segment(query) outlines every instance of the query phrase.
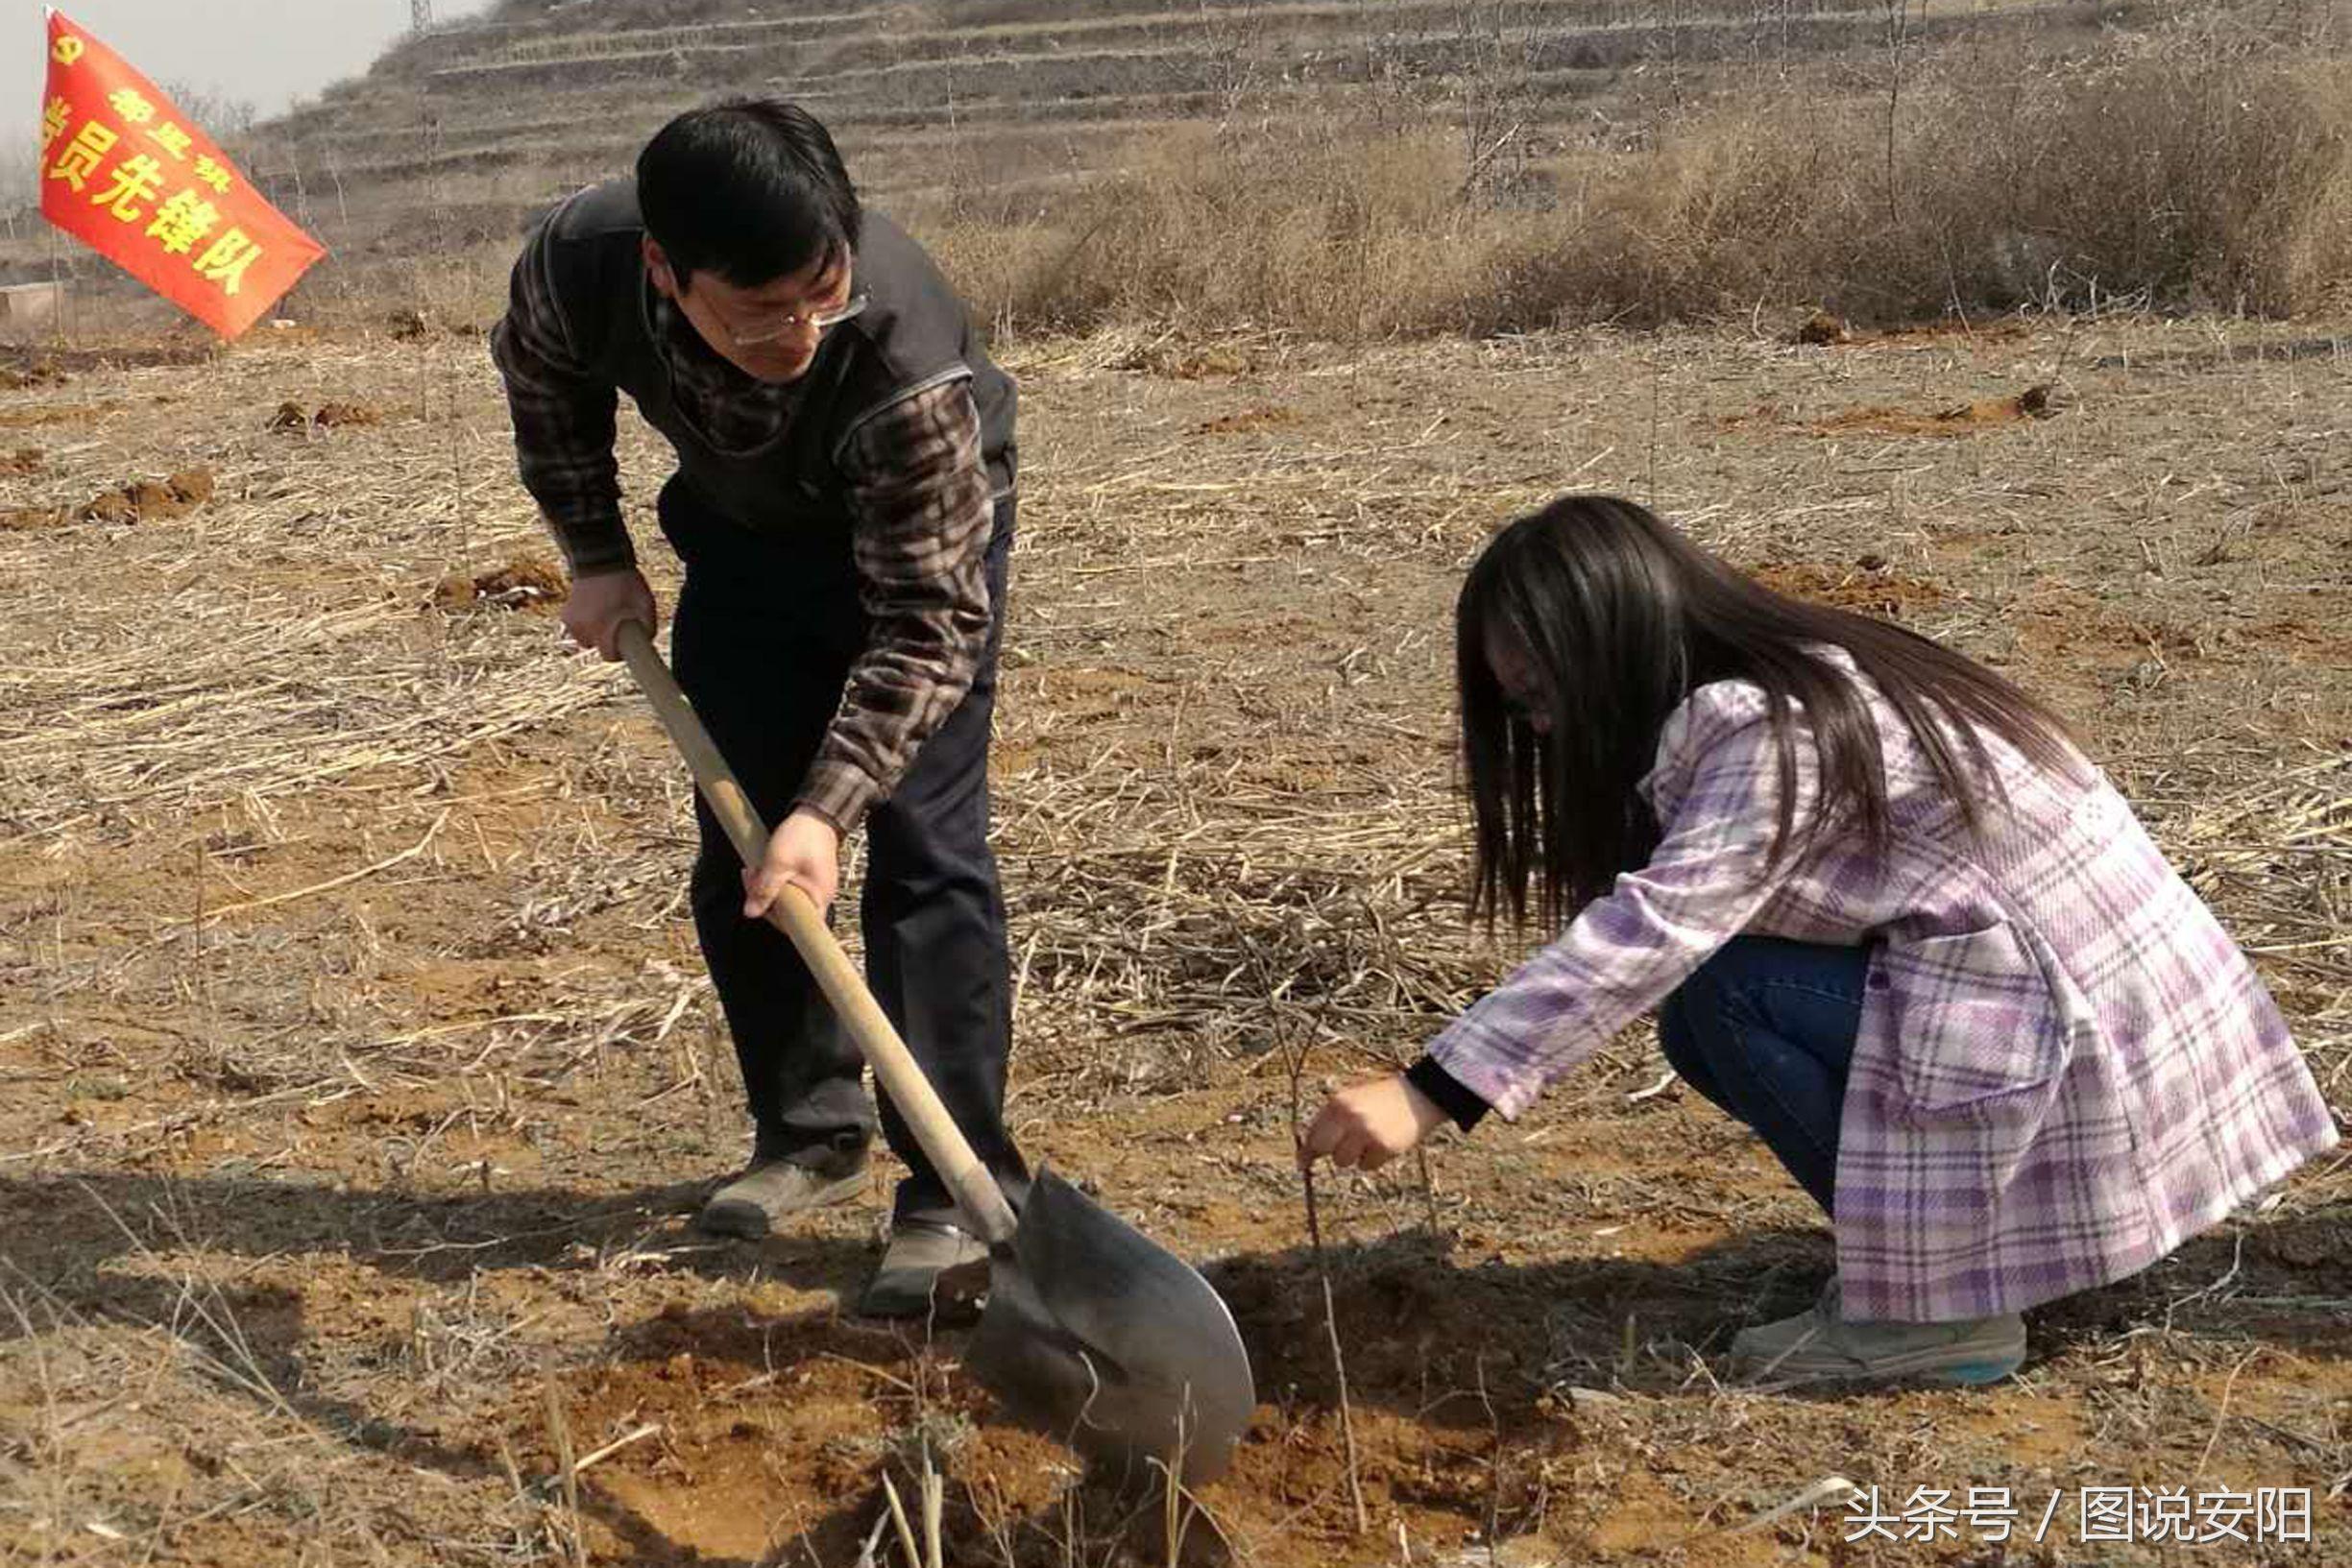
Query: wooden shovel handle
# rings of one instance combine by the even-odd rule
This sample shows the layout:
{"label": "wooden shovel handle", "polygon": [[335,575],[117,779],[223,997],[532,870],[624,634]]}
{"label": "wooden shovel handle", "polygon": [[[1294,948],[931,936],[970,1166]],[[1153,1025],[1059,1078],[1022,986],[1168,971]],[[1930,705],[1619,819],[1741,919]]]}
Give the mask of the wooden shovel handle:
{"label": "wooden shovel handle", "polygon": [[[789,937],[901,1115],[979,1236],[993,1246],[1010,1241],[1018,1221],[992,1175],[982,1166],[854,965],[804,891],[788,884],[769,907],[767,919]],[[769,832],[640,623],[632,619],[619,626],[617,642],[628,666],[745,866],[758,866],[764,857]]]}

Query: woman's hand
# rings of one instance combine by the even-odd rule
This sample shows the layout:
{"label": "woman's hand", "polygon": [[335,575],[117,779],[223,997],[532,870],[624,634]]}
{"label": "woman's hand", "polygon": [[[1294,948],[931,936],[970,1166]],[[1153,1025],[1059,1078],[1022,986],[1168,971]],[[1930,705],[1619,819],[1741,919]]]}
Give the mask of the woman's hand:
{"label": "woman's hand", "polygon": [[1303,1134],[1298,1153],[1301,1167],[1310,1167],[1317,1158],[1328,1156],[1337,1168],[1372,1170],[1412,1149],[1447,1119],[1442,1110],[1400,1073],[1352,1086],[1333,1094]]}

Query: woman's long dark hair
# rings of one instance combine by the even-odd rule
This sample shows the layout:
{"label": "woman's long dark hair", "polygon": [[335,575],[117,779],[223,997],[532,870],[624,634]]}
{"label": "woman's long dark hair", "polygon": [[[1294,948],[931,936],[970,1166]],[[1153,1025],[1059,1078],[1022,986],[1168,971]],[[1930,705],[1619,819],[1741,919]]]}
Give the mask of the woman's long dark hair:
{"label": "woman's long dark hair", "polygon": [[[1568,495],[1507,527],[1471,567],[1457,607],[1457,656],[1463,755],[1476,834],[1471,913],[1491,926],[1503,910],[1524,925],[1532,887],[1540,920],[1551,929],[1649,858],[1660,832],[1636,787],[1652,766],[1664,720],[1697,686],[1736,677],[1762,688],[1779,749],[1781,810],[1772,861],[1807,851],[1821,831],[1857,832],[1880,848],[1889,836],[1889,796],[1879,735],[1863,692],[1821,652],[1841,646],[1902,717],[1972,833],[1981,832],[1988,797],[2000,795],[1982,733],[2000,735],[2034,760],[2064,770],[2083,766],[2064,721],[2015,686],[1959,654],[1898,626],[1779,594],[1704,550],[1643,507],[1612,496]],[[1520,649],[1539,685],[1550,733],[1541,735],[1510,702],[1490,663],[1490,645]],[[1801,836],[1794,822],[1798,705],[1803,708],[1820,768],[1817,808]]]}

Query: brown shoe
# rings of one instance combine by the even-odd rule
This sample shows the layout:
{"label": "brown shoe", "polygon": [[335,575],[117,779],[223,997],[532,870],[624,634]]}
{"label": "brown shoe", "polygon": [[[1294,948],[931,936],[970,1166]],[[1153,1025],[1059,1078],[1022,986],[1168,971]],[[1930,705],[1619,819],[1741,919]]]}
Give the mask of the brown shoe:
{"label": "brown shoe", "polygon": [[697,1216],[695,1226],[706,1233],[758,1240],[768,1236],[780,1221],[791,1215],[853,1199],[866,1189],[866,1177],[862,1159],[845,1173],[822,1171],[782,1159],[756,1158],[749,1169],[714,1194]]}
{"label": "brown shoe", "polygon": [[889,1242],[857,1307],[860,1316],[904,1318],[966,1316],[985,1291],[987,1249],[982,1242],[948,1222],[923,1219],[904,1219],[894,1222]]}

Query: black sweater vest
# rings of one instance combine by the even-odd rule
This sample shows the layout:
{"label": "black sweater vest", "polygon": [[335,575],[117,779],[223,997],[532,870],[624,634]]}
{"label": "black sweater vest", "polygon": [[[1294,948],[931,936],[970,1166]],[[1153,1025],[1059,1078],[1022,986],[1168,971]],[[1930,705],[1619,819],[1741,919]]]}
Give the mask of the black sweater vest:
{"label": "black sweater vest", "polygon": [[677,449],[680,478],[710,510],[752,529],[845,527],[852,521],[837,463],[858,425],[902,399],[947,380],[968,377],[981,419],[982,449],[994,492],[1009,494],[1015,476],[1014,384],[980,347],[963,305],[919,246],[888,219],[866,212],[854,262],[853,287],[870,301],[861,314],[829,330],[797,389],[797,403],[780,439],[749,454],[712,446],[676,407],[664,349],[656,341],[642,247],[644,230],[633,181],[623,178],[582,191],[550,215],[543,252],[574,350],[590,368],[630,396],[645,418]]}

